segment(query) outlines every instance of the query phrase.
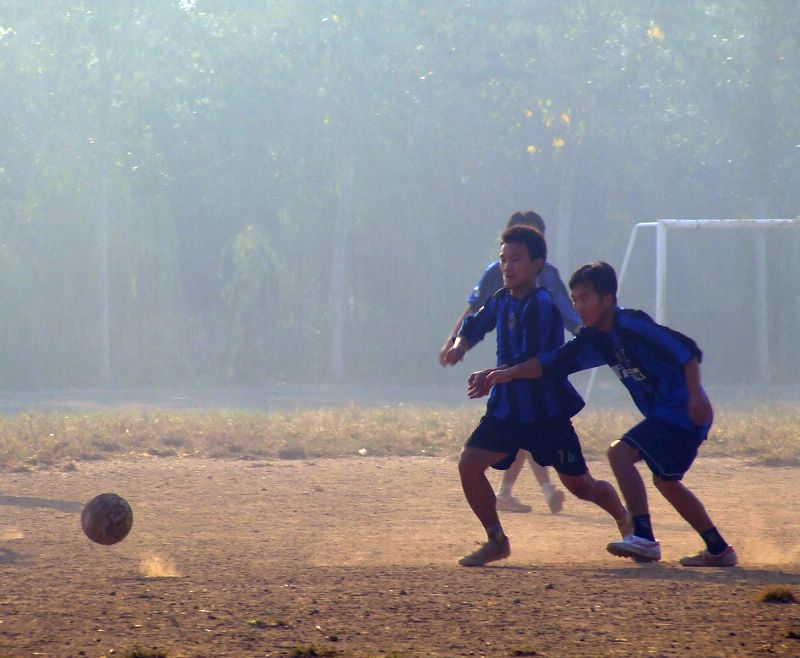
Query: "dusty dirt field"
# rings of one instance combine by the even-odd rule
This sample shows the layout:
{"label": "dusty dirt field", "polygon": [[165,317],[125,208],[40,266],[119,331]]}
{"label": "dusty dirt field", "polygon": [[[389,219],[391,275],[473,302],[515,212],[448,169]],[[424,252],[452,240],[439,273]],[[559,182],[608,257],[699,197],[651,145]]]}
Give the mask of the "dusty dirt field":
{"label": "dusty dirt field", "polygon": [[[128,656],[135,647],[165,651],[169,657],[350,656],[357,658],[495,656],[598,657],[681,656],[800,656],[800,605],[757,602],[766,586],[784,585],[800,599],[800,469],[752,468],[740,461],[699,459],[686,481],[704,500],[724,533],[739,551],[741,566],[730,570],[688,570],[677,565],[678,557],[699,548],[699,540],[657,496],[651,496],[655,526],[666,556],[662,564],[638,565],[607,555],[603,546],[615,536],[613,526],[600,510],[570,497],[561,516],[546,515],[530,472],[520,478],[517,494],[535,505],[533,514],[505,514],[503,520],[512,542],[512,558],[485,569],[464,569],[455,563],[483,534],[463,500],[452,458],[361,458],[342,460],[260,462],[163,459],[80,464],[77,471],[4,474],[0,482],[0,656]],[[81,503],[106,490],[126,496],[135,511],[135,525],[127,540],[111,548],[91,544],[79,531]],[[609,477],[605,463],[592,463],[594,476]]]}

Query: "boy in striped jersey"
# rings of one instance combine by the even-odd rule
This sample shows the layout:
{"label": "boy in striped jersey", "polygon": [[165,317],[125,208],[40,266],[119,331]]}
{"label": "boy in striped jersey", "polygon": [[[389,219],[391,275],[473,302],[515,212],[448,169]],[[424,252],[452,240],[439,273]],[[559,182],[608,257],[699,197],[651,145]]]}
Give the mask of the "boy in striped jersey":
{"label": "boy in striped jersey", "polygon": [[[527,513],[533,510],[531,506],[520,501],[514,494],[514,487],[526,463],[530,465],[532,472],[540,486],[550,512],[556,514],[562,510],[565,499],[564,493],[552,484],[547,468],[537,464],[526,450],[520,450],[516,460],[503,474],[499,489],[496,494],[497,500],[496,506],[498,511],[507,512]],[[440,351],[439,359],[442,366],[448,365],[444,358],[452,346],[466,317],[478,311],[489,299],[493,294],[503,287],[503,277],[499,261],[495,261],[488,266],[468,298],[468,306],[456,322],[454,328]],[[580,325],[580,319],[572,304],[567,288],[563,282],[557,269],[546,260],[537,277],[536,286],[548,289],[553,297],[553,301],[561,314],[565,327],[575,335]],[[508,220],[506,228],[518,225],[532,226],[537,229],[545,236],[546,227],[543,218],[533,210],[514,212]]]}
{"label": "boy in striped jersey", "polygon": [[[458,561],[463,566],[480,566],[510,556],[510,544],[498,518],[495,494],[486,476],[486,471],[490,466],[502,470],[509,468],[520,449],[528,450],[541,466],[554,466],[564,486],[577,497],[597,504],[614,518],[623,538],[631,532],[630,517],[613,487],[607,482],[595,480],[588,471],[577,436],[570,420],[583,406],[583,401],[564,376],[539,379],[520,379],[494,387],[488,401],[486,413],[466,443],[459,462],[459,472],[466,499],[487,533],[488,541],[474,552]],[[478,312],[467,317],[452,348],[444,356],[448,364],[456,363],[491,330],[496,330],[498,367],[520,363],[543,351],[553,350],[564,343],[563,321],[548,290],[536,287],[536,279],[546,260],[546,243],[541,233],[532,227],[514,226],[502,233],[500,258],[504,287],[495,293]],[[470,374],[469,387],[480,387],[482,381],[494,368]]]}

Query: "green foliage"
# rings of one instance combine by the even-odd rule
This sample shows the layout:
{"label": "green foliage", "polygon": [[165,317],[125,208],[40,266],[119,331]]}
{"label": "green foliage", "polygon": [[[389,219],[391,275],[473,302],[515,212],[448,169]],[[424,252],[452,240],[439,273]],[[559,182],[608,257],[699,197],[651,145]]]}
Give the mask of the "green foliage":
{"label": "green foliage", "polygon": [[[797,150],[800,4],[778,0],[767,11],[758,3],[589,1],[452,4],[440,2],[262,3],[238,6],[201,2],[43,0],[6,3],[0,22],[0,69],[5,119],[0,125],[0,387],[97,386],[108,359],[114,384],[237,383],[330,377],[331,308],[345,308],[345,376],[376,379],[436,379],[429,362],[470,287],[495,250],[493,243],[505,217],[522,206],[539,208],[553,228],[563,271],[591,257],[618,260],[632,223],[657,217],[796,216],[800,200],[800,163]],[[336,228],[344,174],[352,162],[355,171],[347,235]],[[343,286],[331,280],[336,230],[345,250]],[[800,316],[800,300],[780,299],[781,328]],[[794,360],[780,375],[790,380],[800,364]],[[795,258],[780,255],[793,273]]]}

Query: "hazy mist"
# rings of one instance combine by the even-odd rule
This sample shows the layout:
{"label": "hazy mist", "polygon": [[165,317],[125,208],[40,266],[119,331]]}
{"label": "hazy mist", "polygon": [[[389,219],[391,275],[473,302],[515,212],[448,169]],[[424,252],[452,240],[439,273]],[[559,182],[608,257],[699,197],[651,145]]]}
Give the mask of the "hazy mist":
{"label": "hazy mist", "polygon": [[[437,363],[438,350],[485,267],[496,258],[498,234],[513,210],[535,209],[545,218],[551,258],[564,277],[587,260],[604,259],[619,268],[634,224],[665,218],[798,218],[800,211],[800,4],[794,0],[748,1],[653,0],[469,2],[348,0],[337,2],[108,1],[6,0],[0,8],[0,389],[265,386],[275,382],[460,385],[469,369],[492,365],[493,345],[469,355],[466,364],[445,371]],[[667,323],[696,338],[706,354],[705,373],[712,383],[796,384],[799,380],[800,227],[767,230],[760,245],[757,230],[686,231],[669,233]],[[654,232],[643,233],[623,284],[621,304],[654,312]],[[765,254],[768,369],[758,367],[758,254]]]}

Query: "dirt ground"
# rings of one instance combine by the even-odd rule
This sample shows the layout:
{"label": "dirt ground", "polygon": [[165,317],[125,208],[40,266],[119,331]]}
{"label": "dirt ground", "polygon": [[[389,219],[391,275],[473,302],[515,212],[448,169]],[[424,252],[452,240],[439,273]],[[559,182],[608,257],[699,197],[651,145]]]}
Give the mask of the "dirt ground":
{"label": "dirt ground", "polygon": [[[660,564],[638,565],[606,554],[604,545],[615,537],[613,524],[599,509],[570,497],[558,517],[546,513],[530,472],[520,478],[517,494],[535,506],[531,514],[505,514],[502,520],[513,545],[511,558],[488,568],[466,569],[455,564],[483,535],[462,497],[454,460],[441,458],[365,458],[307,461],[233,461],[161,458],[80,464],[77,470],[4,474],[0,483],[0,657],[131,656],[134,647],[181,657],[351,656],[355,658],[496,656],[597,657],[679,656],[683,657],[800,656],[800,604],[759,602],[765,587],[783,586],[800,599],[800,469],[749,467],[742,461],[699,459],[685,482],[702,497],[724,534],[738,549],[741,567],[724,570],[690,570],[677,565],[678,557],[699,548],[699,540],[661,499],[651,495],[655,528],[666,556]],[[135,526],[127,539],[112,548],[92,544],[79,531],[81,503],[106,490],[124,495],[134,508]],[[590,464],[595,477],[610,477],[605,463]]]}

